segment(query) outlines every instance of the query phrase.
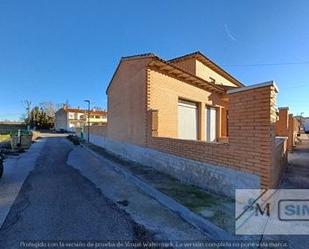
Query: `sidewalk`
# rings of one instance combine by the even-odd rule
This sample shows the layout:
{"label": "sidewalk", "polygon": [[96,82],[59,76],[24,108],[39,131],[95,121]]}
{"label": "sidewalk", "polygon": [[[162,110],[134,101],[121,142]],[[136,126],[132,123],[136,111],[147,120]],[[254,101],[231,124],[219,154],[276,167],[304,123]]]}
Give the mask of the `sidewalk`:
{"label": "sidewalk", "polygon": [[[280,187],[282,189],[309,189],[309,134],[302,134],[300,138],[301,142],[297,144],[297,145],[293,153],[289,153],[288,158],[288,167],[283,180]],[[285,235],[276,235],[272,236],[268,235],[269,236],[263,236],[263,240],[273,239],[274,240],[287,240],[289,243],[289,248],[294,249],[308,249],[309,240],[308,235],[295,235],[291,236]]]}
{"label": "sidewalk", "polygon": [[289,163],[287,171],[282,183],[281,188],[286,188],[309,189],[309,135],[307,134],[302,134],[300,138],[301,142],[297,144],[297,145],[293,153],[289,153],[288,157],[289,161]]}
{"label": "sidewalk", "polygon": [[[236,238],[232,236],[234,228],[234,203],[231,199],[206,192],[199,188],[188,184],[185,184],[165,174],[160,173],[152,168],[140,165],[133,162],[129,162],[106,152],[103,148],[88,143],[84,148],[79,146],[74,149],[69,156],[67,163],[79,170],[84,176],[90,180],[109,198],[120,205],[138,221],[138,222],[157,233],[160,239],[177,240],[203,240],[208,239],[215,240],[232,240]],[[169,234],[168,238],[163,238],[163,234]]]}
{"label": "sidewalk", "polygon": [[33,168],[35,167],[36,161],[39,155],[45,144],[45,140],[43,139],[37,141],[30,147],[28,151],[24,153],[17,156],[9,156],[4,162],[4,172],[2,177],[0,180],[0,227],[1,227],[23,184],[25,180]]}
{"label": "sidewalk", "polygon": [[79,170],[82,175],[92,181],[99,190],[107,197],[124,209],[137,222],[153,232],[157,240],[210,240],[204,234],[183,220],[179,216],[163,206],[144,192],[137,186],[120,173],[114,170],[115,163],[107,159],[96,156],[90,151],[80,146],[76,146],[74,150],[68,156],[67,164]]}
{"label": "sidewalk", "polygon": [[[83,145],[85,149],[78,147],[73,151],[72,155],[69,159],[84,175],[94,182],[101,190],[107,196],[124,207],[126,211],[132,215],[134,219],[151,230],[156,231],[158,238],[162,240],[162,234],[172,234],[167,238],[170,240],[199,240],[200,238],[215,239],[219,239],[211,236],[205,236],[206,232],[196,229],[180,219],[176,212],[170,212],[157,202],[153,200],[149,203],[149,196],[142,192],[148,192],[140,186],[144,191],[135,186],[127,174],[122,174],[122,170],[135,176],[143,182],[175,200],[180,204],[207,221],[212,223],[218,228],[224,230],[224,233],[234,235],[234,204],[233,200],[205,191],[195,186],[183,183],[171,177],[152,168],[137,164],[114,155],[107,152],[102,148],[91,144]],[[301,183],[304,186],[309,178],[308,170],[309,162],[309,135],[302,138],[303,142],[299,144],[294,153],[289,155],[289,160],[290,166],[286,176],[287,180],[283,182],[283,188],[299,188]],[[296,249],[301,248],[305,249],[308,241],[307,236],[266,236],[237,236],[238,239],[266,242],[268,240],[275,241],[277,240],[288,241],[290,248]],[[111,178],[111,171],[107,169],[107,164],[112,164],[112,167],[115,171]],[[293,184],[291,184],[291,179],[296,176]],[[299,181],[298,178],[303,176],[303,181]],[[93,164],[92,160],[96,160],[96,165]]]}
{"label": "sidewalk", "polygon": [[107,152],[102,148],[92,144],[86,146],[105,158],[117,163],[121,167],[127,170],[145,182],[161,192],[172,198],[195,213],[210,221],[212,223],[233,235],[234,231],[234,220],[230,217],[234,217],[234,202],[232,199],[207,192],[198,187],[184,183],[168,175],[158,171],[150,167],[147,167],[131,161],[127,161],[111,154]]}

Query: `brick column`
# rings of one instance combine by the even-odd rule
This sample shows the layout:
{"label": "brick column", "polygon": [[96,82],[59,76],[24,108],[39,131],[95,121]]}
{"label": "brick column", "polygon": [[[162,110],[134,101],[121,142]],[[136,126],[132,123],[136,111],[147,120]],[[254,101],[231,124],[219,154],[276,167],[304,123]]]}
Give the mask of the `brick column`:
{"label": "brick column", "polygon": [[238,165],[239,169],[251,172],[260,176],[262,188],[267,188],[271,186],[271,177],[272,155],[273,146],[275,135],[276,109],[275,105],[276,99],[277,88],[273,82],[264,83],[228,91],[230,99],[229,108],[229,141],[234,163]]}
{"label": "brick column", "polygon": [[198,140],[205,141],[205,109],[206,103],[204,102],[200,102],[199,104],[198,127]]}
{"label": "brick column", "polygon": [[279,136],[284,136],[288,137],[288,133],[289,119],[289,108],[287,107],[282,107],[277,109],[279,109],[279,118],[276,122],[276,135]]}
{"label": "brick column", "polygon": [[218,107],[217,110],[217,118],[216,116],[217,121],[217,125],[216,130],[217,130],[217,134],[216,134],[218,139],[220,139],[222,135],[222,110],[223,108],[222,107]]}
{"label": "brick column", "polygon": [[294,131],[294,123],[293,114],[289,114],[288,119],[288,150],[289,152],[293,152],[294,140],[295,140]]}

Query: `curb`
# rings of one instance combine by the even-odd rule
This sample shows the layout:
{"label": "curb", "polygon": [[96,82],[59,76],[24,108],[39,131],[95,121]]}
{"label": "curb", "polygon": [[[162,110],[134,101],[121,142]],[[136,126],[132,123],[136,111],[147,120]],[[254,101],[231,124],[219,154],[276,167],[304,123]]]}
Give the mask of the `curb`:
{"label": "curb", "polygon": [[[170,197],[151,186],[142,180],[138,177],[134,175],[129,171],[120,166],[115,166],[118,164],[113,162],[113,165],[109,164],[105,165],[119,174],[123,175],[127,179],[138,187],[147,194],[156,200],[161,204],[166,207],[170,210],[177,214],[187,222],[199,230],[209,238],[212,240],[237,240],[236,237],[228,233],[221,228],[193,212],[189,209],[176,201]],[[110,161],[89,148],[81,143],[81,146],[96,157],[101,160]]]}

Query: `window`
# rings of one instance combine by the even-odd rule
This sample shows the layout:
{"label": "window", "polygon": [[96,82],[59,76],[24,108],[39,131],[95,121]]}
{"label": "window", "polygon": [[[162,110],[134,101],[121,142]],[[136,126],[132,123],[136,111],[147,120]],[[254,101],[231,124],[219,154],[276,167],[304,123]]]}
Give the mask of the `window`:
{"label": "window", "polygon": [[99,116],[95,116],[96,119],[99,119],[101,117]]}
{"label": "window", "polygon": [[228,130],[229,124],[229,113],[227,109],[226,114],[226,136],[229,136],[229,128]]}
{"label": "window", "polygon": [[210,82],[215,83],[216,81],[214,78],[210,77],[209,76]]}
{"label": "window", "polygon": [[207,142],[212,142],[216,141],[216,137],[217,127],[216,129],[217,124],[216,120],[217,116],[217,111],[215,107],[206,106],[205,111],[205,138]]}
{"label": "window", "polygon": [[197,140],[197,119],[198,111],[197,104],[193,102],[183,100],[179,100],[178,103],[178,138],[183,139]]}

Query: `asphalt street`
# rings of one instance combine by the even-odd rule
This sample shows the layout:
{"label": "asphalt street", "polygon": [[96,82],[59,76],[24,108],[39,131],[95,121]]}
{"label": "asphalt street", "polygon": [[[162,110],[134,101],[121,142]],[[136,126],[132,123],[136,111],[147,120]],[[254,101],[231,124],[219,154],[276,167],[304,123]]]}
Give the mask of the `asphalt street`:
{"label": "asphalt street", "polygon": [[84,177],[75,169],[66,164],[68,155],[74,147],[67,139],[54,137],[55,138],[46,138],[47,140],[38,159],[34,168],[26,179],[0,230],[0,248],[22,248],[25,242],[34,241],[91,241],[146,240],[152,240],[152,234],[144,228],[134,222],[130,216],[111,201],[104,196],[100,190],[95,187],[95,185]]}

